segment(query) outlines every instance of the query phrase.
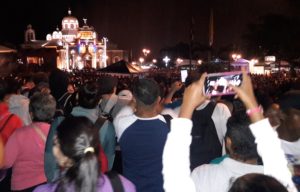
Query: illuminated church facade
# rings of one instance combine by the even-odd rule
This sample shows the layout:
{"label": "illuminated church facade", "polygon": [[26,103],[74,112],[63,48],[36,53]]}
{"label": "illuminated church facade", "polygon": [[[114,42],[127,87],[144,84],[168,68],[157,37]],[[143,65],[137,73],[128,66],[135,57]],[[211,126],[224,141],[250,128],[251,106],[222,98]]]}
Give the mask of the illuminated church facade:
{"label": "illuminated church facade", "polygon": [[91,68],[98,69],[107,67],[107,65],[123,60],[128,61],[128,51],[117,49],[117,46],[110,42],[109,45],[107,37],[99,38],[97,33],[92,26],[87,25],[87,19],[83,19],[84,25],[80,28],[77,18],[71,15],[71,10],[68,10],[68,15],[62,19],[61,26],[61,30],[58,28],[50,34],[46,34],[46,40],[36,40],[35,30],[33,29],[31,25],[28,25],[25,34],[25,42],[21,45],[22,51],[22,59],[25,64],[34,64],[43,65],[49,63],[55,64],[57,68],[69,71],[74,69]]}
{"label": "illuminated church facade", "polygon": [[58,50],[57,63],[57,67],[61,69],[69,70],[76,69],[80,69],[84,67],[89,68],[103,68],[107,66],[107,38],[103,37],[102,39],[98,40],[98,36],[96,32],[93,27],[87,25],[87,19],[83,19],[85,24],[80,28],[77,18],[71,15],[71,11],[69,9],[68,13],[69,15],[63,18],[62,23],[62,29],[60,32],[58,28],[52,34],[48,34],[46,37],[47,42],[42,46],[46,47],[50,47],[54,46],[61,47]]}

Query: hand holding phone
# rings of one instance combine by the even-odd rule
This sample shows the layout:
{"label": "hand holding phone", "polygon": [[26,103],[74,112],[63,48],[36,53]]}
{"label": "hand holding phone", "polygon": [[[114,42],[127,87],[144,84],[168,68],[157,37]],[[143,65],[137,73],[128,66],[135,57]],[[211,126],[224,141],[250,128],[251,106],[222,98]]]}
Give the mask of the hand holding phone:
{"label": "hand holding phone", "polygon": [[227,95],[231,95],[235,94],[234,90],[228,85],[239,86],[243,83],[242,82],[243,78],[242,71],[237,71],[233,72],[229,72],[215,73],[208,74],[206,78],[205,77],[204,88],[204,93],[208,96],[214,96]]}
{"label": "hand holding phone", "polygon": [[184,83],[185,82],[188,75],[188,70],[186,69],[181,69],[180,73],[181,71],[181,82]]}

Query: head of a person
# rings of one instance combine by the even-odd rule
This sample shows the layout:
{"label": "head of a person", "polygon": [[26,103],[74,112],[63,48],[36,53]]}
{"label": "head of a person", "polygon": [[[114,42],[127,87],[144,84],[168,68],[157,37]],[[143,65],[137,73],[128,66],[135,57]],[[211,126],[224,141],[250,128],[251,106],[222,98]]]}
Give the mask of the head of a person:
{"label": "head of a person", "polygon": [[4,101],[4,99],[7,93],[7,84],[5,80],[0,79],[0,102],[3,101]]}
{"label": "head of a person", "polygon": [[133,95],[135,99],[138,106],[142,106],[146,107],[146,106],[150,107],[155,106],[158,102],[159,104],[160,96],[160,88],[156,81],[155,81],[151,79],[145,79],[140,79],[136,80],[133,86]]}
{"label": "head of a person", "polygon": [[49,78],[49,86],[52,94],[56,100],[57,101],[59,100],[61,96],[67,92],[68,81],[68,74],[65,72],[59,69],[55,69],[50,73]]}
{"label": "head of a person", "polygon": [[247,115],[243,113],[235,113],[228,119],[227,124],[227,129],[225,137],[226,147],[231,158],[244,162],[250,160],[254,160],[258,159],[257,147],[255,142],[255,138],[252,133],[249,127],[250,123],[250,121]]}
{"label": "head of a person", "polygon": [[67,170],[65,176],[58,186],[59,191],[66,191],[69,183],[74,182],[75,184],[75,191],[90,191],[95,192],[96,190],[97,182],[99,174],[99,165],[98,158],[99,148],[99,139],[97,130],[92,122],[88,118],[84,117],[77,117],[71,116],[65,118],[62,122],[57,128],[56,136],[54,139],[53,153],[57,161],[60,166]]}
{"label": "head of a person", "polygon": [[53,96],[48,93],[41,93],[37,92],[30,98],[29,109],[29,111],[32,117],[33,121],[46,122],[50,122],[52,119],[55,113],[56,109],[56,102]]}
{"label": "head of a person", "polygon": [[281,123],[282,115],[279,104],[273,103],[266,109],[268,110],[264,111],[264,115],[269,119],[270,124],[274,127],[276,127],[280,125]]}
{"label": "head of a person", "polygon": [[242,176],[236,179],[229,190],[229,192],[288,192],[286,188],[277,180],[273,177],[262,174],[255,173],[251,173]]}
{"label": "head of a person", "polygon": [[111,94],[116,93],[116,92],[118,81],[119,80],[115,77],[109,76],[103,76],[98,79],[98,83],[100,90],[101,94]]}
{"label": "head of a person", "polygon": [[41,82],[39,83],[35,86],[35,87],[31,89],[29,94],[28,96],[29,98],[36,93],[41,92],[45,93],[49,93],[50,95],[51,91],[49,87],[49,84],[45,82]]}
{"label": "head of a person", "polygon": [[91,82],[86,82],[85,84],[81,86],[78,92],[78,102],[79,106],[80,106],[87,109],[92,109],[96,107],[98,103],[100,98],[99,95],[99,91],[97,83],[93,82],[89,81]]}
{"label": "head of a person", "polygon": [[7,94],[19,94],[21,89],[21,84],[15,79],[7,79]]}
{"label": "head of a person", "polygon": [[[281,118],[281,123],[279,128],[291,137],[292,140],[296,140],[300,138],[300,90],[291,90],[283,95],[279,100],[279,104],[281,113],[280,120]],[[280,133],[278,137],[281,137]]]}
{"label": "head of a person", "polygon": [[185,87],[187,87],[191,84],[196,81],[198,81],[202,74],[206,72],[207,73],[213,73],[220,72],[222,71],[220,67],[217,67],[217,65],[213,65],[206,63],[205,64],[201,64],[197,70],[198,71],[191,71],[189,72],[185,82]]}
{"label": "head of a person", "polygon": [[198,80],[199,80],[199,79],[201,75],[202,74],[196,71],[191,71],[188,75],[185,81],[185,87],[187,87]]}
{"label": "head of a person", "polygon": [[36,85],[42,82],[48,83],[49,81],[48,75],[46,73],[42,72],[37,72],[39,73],[34,74],[33,79],[35,85]]}
{"label": "head of a person", "polygon": [[75,88],[74,84],[70,83],[69,82],[67,89],[68,93],[73,94],[75,92]]}
{"label": "head of a person", "polygon": [[121,90],[118,94],[118,98],[121,99],[128,100],[128,101],[132,100],[132,98],[133,96],[131,91],[126,89]]}
{"label": "head of a person", "polygon": [[255,96],[257,100],[258,103],[262,106],[264,111],[266,111],[271,104],[272,106],[273,101],[269,94],[268,93],[267,94],[265,90],[261,89],[257,89],[256,91],[255,89]]}
{"label": "head of a person", "polygon": [[34,77],[31,73],[30,75],[24,77],[24,84],[26,87],[27,88],[31,89],[35,86]]}

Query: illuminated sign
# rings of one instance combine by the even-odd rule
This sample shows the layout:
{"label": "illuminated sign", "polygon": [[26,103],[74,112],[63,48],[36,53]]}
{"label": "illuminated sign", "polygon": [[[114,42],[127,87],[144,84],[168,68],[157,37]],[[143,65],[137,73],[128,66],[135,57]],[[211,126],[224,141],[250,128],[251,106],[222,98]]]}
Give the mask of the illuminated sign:
{"label": "illuminated sign", "polygon": [[269,63],[274,62],[276,61],[276,57],[274,56],[265,56],[265,62],[271,62]]}
{"label": "illuminated sign", "polygon": [[93,39],[93,32],[91,31],[82,31],[78,32],[80,33],[80,39]]}

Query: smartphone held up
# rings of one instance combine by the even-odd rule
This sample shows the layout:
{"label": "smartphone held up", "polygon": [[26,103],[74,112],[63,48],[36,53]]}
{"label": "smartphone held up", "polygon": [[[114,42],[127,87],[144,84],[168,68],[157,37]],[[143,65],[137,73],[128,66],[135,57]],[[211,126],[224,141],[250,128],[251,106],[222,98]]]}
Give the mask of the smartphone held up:
{"label": "smartphone held up", "polygon": [[181,82],[184,83],[185,82],[187,77],[188,77],[188,70],[186,69],[181,69],[180,73],[181,77]]}
{"label": "smartphone held up", "polygon": [[208,74],[205,80],[204,85],[204,93],[208,96],[214,96],[227,95],[231,95],[235,94],[234,90],[228,85],[239,86],[243,83],[242,82],[243,78],[242,71],[233,71],[235,72],[230,72],[214,73]]}

